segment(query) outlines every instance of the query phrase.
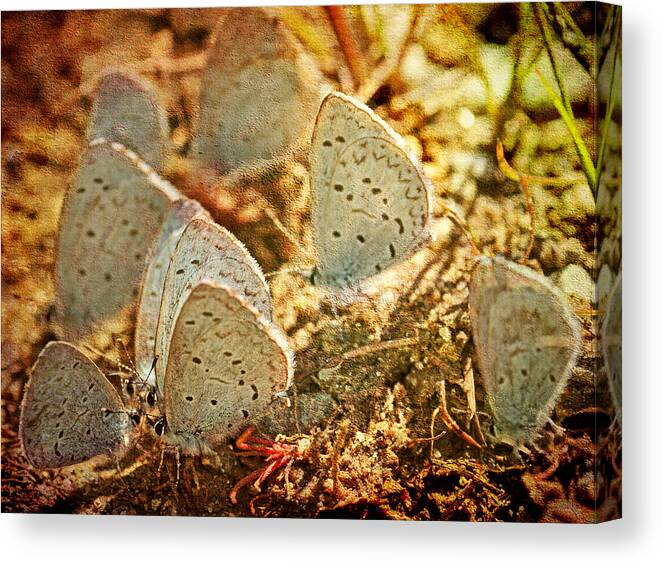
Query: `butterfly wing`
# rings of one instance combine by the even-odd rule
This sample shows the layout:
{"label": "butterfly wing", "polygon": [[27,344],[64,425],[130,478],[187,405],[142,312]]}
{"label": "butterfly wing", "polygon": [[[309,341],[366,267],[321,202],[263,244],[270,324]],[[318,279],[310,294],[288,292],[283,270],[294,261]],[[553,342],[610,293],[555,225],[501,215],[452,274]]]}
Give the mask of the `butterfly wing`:
{"label": "butterfly wing", "polygon": [[55,274],[56,278],[57,312],[61,330],[68,340],[77,341],[97,329],[100,323],[115,319],[129,306],[133,304],[139,292],[146,256],[158,234],[172,202],[181,197],[172,186],[159,180],[155,173],[132,153],[116,143],[97,142],[92,144],[83,159],[77,177],[67,192],[61,215]]}
{"label": "butterfly wing", "polygon": [[368,108],[359,102],[340,93],[331,93],[323,101],[318,114],[313,134],[310,157],[312,192],[313,196],[312,215],[313,232],[318,255],[317,278],[322,285],[349,286],[381,272],[410,255],[424,239],[429,226],[431,190],[419,169],[406,152],[399,136]]}
{"label": "butterfly wing", "polygon": [[78,463],[100,454],[108,454],[127,442],[130,430],[130,422],[118,393],[93,362],[74,346],[63,342],[51,342],[41,352],[32,370],[32,375],[23,398],[20,421],[20,434],[24,455],[34,467],[59,467]]}
{"label": "butterfly wing", "polygon": [[499,258],[482,258],[473,272],[470,289],[469,306],[478,363],[486,391],[494,412],[496,429],[500,438],[516,445],[534,440],[535,433],[547,418],[564,388],[578,357],[581,339],[581,327],[563,295],[542,276],[530,269]]}
{"label": "butterfly wing", "polygon": [[312,121],[320,100],[320,75],[314,64],[304,53],[293,36],[278,19],[262,8],[227,9],[227,14],[220,19],[202,83],[198,126],[193,151],[205,164],[215,167],[223,174],[245,167],[252,167],[287,157],[308,135],[304,134]]}
{"label": "butterfly wing", "polygon": [[622,409],[622,273],[620,272],[611,291],[607,304],[606,313],[601,330],[601,348],[605,363],[611,394],[618,417],[621,419]]}
{"label": "butterfly wing", "polygon": [[233,236],[229,231],[210,221],[200,218],[190,222],[184,230],[173,253],[165,280],[156,340],[157,355],[164,361],[157,362],[157,379],[161,390],[169,352],[170,340],[175,321],[190,291],[203,279],[214,281],[228,287],[244,299],[269,321],[273,319],[273,309],[268,286],[259,266],[240,241]]}
{"label": "butterfly wing", "polygon": [[167,127],[164,114],[155,99],[153,92],[147,84],[130,74],[115,71],[107,73],[100,81],[97,88],[88,129],[87,137],[90,142],[98,138],[102,138],[120,143],[138,154],[155,169],[160,167],[165,147]]}
{"label": "butterfly wing", "polygon": [[172,336],[164,387],[164,405],[169,427],[174,434],[199,436],[206,435],[221,437],[234,432],[250,418],[263,411],[277,393],[288,389],[292,381],[293,359],[284,334],[231,288],[208,281],[204,281],[195,286],[179,313]]}
{"label": "butterfly wing", "polygon": [[[178,241],[186,225],[194,218],[198,216],[206,216],[206,212],[198,202],[183,197],[174,203],[164,223],[157,241],[152,248],[147,259],[147,268],[145,272],[140,297],[135,332],[135,361],[137,370],[142,376],[146,376],[150,371],[155,355],[155,346],[157,326],[167,270]],[[150,374],[151,380],[154,374]]]}

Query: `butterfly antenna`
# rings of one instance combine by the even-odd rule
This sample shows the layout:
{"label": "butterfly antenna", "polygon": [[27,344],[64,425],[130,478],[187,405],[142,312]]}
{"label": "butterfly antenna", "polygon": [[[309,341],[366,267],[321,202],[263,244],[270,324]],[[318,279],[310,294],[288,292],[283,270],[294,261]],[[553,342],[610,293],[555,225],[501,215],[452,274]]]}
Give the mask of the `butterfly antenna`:
{"label": "butterfly antenna", "polygon": [[268,278],[274,277],[281,274],[296,273],[300,274],[305,277],[310,277],[314,268],[313,266],[294,266],[283,268],[270,272],[264,274],[265,278],[270,279]]}
{"label": "butterfly antenna", "polygon": [[549,180],[556,180],[552,178],[534,177],[523,174],[514,169],[507,161],[504,154],[504,148],[501,140],[497,138],[496,149],[496,155],[499,167],[502,173],[509,179],[518,182],[521,188],[525,201],[526,211],[530,219],[530,234],[528,244],[524,255],[523,262],[527,261],[530,257],[534,244],[536,229],[536,215],[533,198],[530,190],[529,183],[532,180],[544,184],[550,184]]}
{"label": "butterfly antenna", "polygon": [[296,247],[299,252],[309,258],[313,259],[314,257],[310,254],[309,250],[302,246],[302,245],[298,238],[292,234],[289,230],[282,222],[272,208],[267,203],[264,208],[264,212],[273,223],[276,228],[285,236],[290,243]]}
{"label": "butterfly antenna", "polygon": [[[134,383],[143,389],[150,386],[148,382],[149,375],[151,374],[151,368],[147,375],[143,376],[139,371],[135,365],[132,359],[125,342],[121,338],[117,338],[116,341],[122,349],[122,350],[130,365],[131,372],[134,377]],[[153,370],[155,363],[155,359],[152,365]]]}
{"label": "butterfly antenna", "polygon": [[102,358],[116,366],[120,373],[124,374],[128,373],[134,376],[136,375],[135,370],[130,366],[125,364],[120,360],[115,359],[110,357],[105,353],[101,351],[89,344],[85,344],[82,346],[94,354]]}
{"label": "butterfly antenna", "polygon": [[147,376],[150,376],[154,371],[159,357],[156,355],[154,358]]}
{"label": "butterfly antenna", "polygon": [[329,360],[327,366],[319,370],[319,372],[329,373],[338,369],[345,361],[372,354],[384,350],[399,349],[417,345],[420,340],[416,337],[409,337],[370,344],[353,349]]}
{"label": "butterfly antenna", "polygon": [[[314,262],[314,259],[309,252],[292,233],[288,230],[275,213],[267,204],[264,210],[265,213],[273,223],[278,230],[296,247],[299,253],[310,259]],[[306,266],[295,266],[283,268],[269,273],[265,273],[265,277],[268,279],[276,275],[286,273],[298,273],[306,277],[310,277],[314,268],[313,264]]]}
{"label": "butterfly antenna", "polygon": [[132,373],[136,374],[137,377],[139,377],[138,371],[132,359],[125,342],[121,338],[117,337],[115,340],[115,345],[121,348],[121,351],[126,359],[127,362]]}
{"label": "butterfly antenna", "polygon": [[155,357],[147,374],[143,375],[139,373],[136,368],[136,375],[138,382],[141,386],[146,387],[150,386],[149,377],[155,368],[157,358]]}
{"label": "butterfly antenna", "polygon": [[443,217],[447,217],[458,227],[469,243],[472,253],[476,256],[481,255],[481,252],[477,245],[475,240],[469,228],[464,219],[463,219],[453,210],[447,205],[439,201],[437,204],[441,209],[433,215],[438,218]]}

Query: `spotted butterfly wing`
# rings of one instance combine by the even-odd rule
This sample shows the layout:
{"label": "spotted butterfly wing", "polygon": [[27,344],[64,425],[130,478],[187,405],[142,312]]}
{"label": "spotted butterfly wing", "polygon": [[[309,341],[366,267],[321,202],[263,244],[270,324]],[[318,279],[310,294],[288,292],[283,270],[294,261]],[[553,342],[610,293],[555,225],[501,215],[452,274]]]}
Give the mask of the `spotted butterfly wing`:
{"label": "spotted butterfly wing", "polygon": [[31,377],[25,391],[21,409],[20,426],[19,432],[25,456],[33,466],[41,468],[61,467],[82,462],[100,454],[110,454],[127,443],[130,431],[130,422],[118,393],[101,372],[98,367],[79,350],[70,344],[55,341],[47,344],[40,354],[33,368]]}
{"label": "spotted butterfly wing", "polygon": [[99,140],[92,143],[83,158],[77,177],[67,192],[61,213],[55,272],[56,288],[56,305],[59,328],[67,340],[76,341],[94,332],[102,323],[120,318],[134,303],[138,295],[146,257],[160,230],[172,203],[181,197],[172,186],[160,180],[154,172],[133,153],[120,145]]}
{"label": "spotted butterfly wing", "polygon": [[546,278],[530,269],[498,257],[490,258],[485,257],[479,260],[473,273],[470,288],[469,309],[479,368],[487,395],[493,410],[497,435],[502,441],[518,446],[534,440],[537,430],[544,424],[565,386],[578,357],[581,340],[581,326],[563,296]]}
{"label": "spotted butterfly wing", "polygon": [[269,321],[273,319],[273,309],[268,286],[259,266],[240,241],[233,236],[230,232],[209,220],[197,217],[188,224],[181,235],[171,259],[165,281],[156,338],[156,350],[158,357],[164,360],[156,364],[157,380],[161,389],[167,360],[170,356],[169,347],[173,328],[180,311],[190,292],[200,280],[205,279],[221,283],[239,295]]}
{"label": "spotted butterfly wing", "polygon": [[407,153],[400,137],[368,108],[356,100],[339,93],[331,93],[323,100],[317,117],[312,139],[310,160],[313,201],[312,222],[318,260],[314,281],[320,285],[347,287],[380,273],[410,255],[427,236],[430,217],[430,187],[418,167]]}
{"label": "spotted butterfly wing", "polygon": [[231,288],[208,280],[203,280],[193,288],[180,311],[173,331],[164,384],[164,408],[170,431],[183,444],[208,436],[217,439],[234,433],[248,420],[262,412],[278,393],[286,391],[292,383],[293,358],[283,334],[255,308]]}
{"label": "spotted butterfly wing", "polygon": [[135,351],[135,360],[137,371],[143,377],[148,377],[150,383],[154,383],[154,374],[151,369],[155,355],[155,346],[157,326],[167,270],[178,241],[187,224],[195,217],[207,215],[201,205],[195,201],[187,198],[182,198],[174,203],[164,223],[157,241],[153,246],[147,258],[147,266],[143,280],[139,302],[134,341]]}

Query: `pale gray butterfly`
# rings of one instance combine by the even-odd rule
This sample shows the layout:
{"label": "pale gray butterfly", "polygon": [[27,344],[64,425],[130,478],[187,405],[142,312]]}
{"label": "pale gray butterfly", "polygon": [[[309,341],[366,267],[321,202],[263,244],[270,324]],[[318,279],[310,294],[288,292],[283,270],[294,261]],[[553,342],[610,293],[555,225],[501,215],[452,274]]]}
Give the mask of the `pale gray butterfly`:
{"label": "pale gray butterfly", "polygon": [[151,383],[155,381],[152,366],[155,355],[155,344],[156,332],[163,294],[166,274],[173,254],[180,237],[185,228],[194,217],[208,217],[207,213],[198,202],[184,198],[174,203],[164,223],[157,241],[153,246],[147,258],[147,268],[144,274],[136,322],[134,341],[136,371]]}
{"label": "pale gray butterfly", "polygon": [[56,288],[56,305],[59,328],[68,340],[77,341],[98,328],[100,323],[113,320],[128,306],[133,304],[138,294],[146,257],[158,235],[173,203],[183,197],[174,187],[159,178],[157,174],[134,153],[118,143],[97,139],[91,143],[82,160],[77,177],[66,193],[61,215],[55,272]]}
{"label": "pale gray butterfly", "polygon": [[318,113],[311,143],[310,159],[312,194],[312,226],[317,255],[317,264],[312,279],[313,284],[335,287],[350,287],[385,270],[412,254],[429,236],[432,190],[415,161],[406,151],[403,141],[387,124],[365,105],[348,96],[335,92],[325,96]]}
{"label": "pale gray butterfly", "polygon": [[118,393],[95,364],[75,346],[64,342],[53,341],[45,346],[32,369],[32,374],[24,393],[21,411],[19,432],[25,457],[35,467],[60,467],[79,463],[100,454],[113,454],[128,443],[131,427],[130,418]]}
{"label": "pale gray butterfly", "polygon": [[607,372],[609,387],[618,419],[621,420],[622,414],[622,273],[620,272],[611,290],[606,308],[606,312],[601,329],[601,348]]}
{"label": "pale gray butterfly", "polygon": [[291,385],[293,374],[293,357],[283,333],[240,295],[228,286],[209,280],[203,280],[196,284],[181,307],[172,331],[166,363],[162,400],[162,417],[154,427],[167,443],[174,445],[190,455],[209,453],[208,443],[223,439],[239,431],[248,420],[262,412],[275,397],[285,392]]}
{"label": "pale gray butterfly", "polygon": [[175,250],[172,254],[163,286],[162,298],[156,336],[156,354],[161,361],[156,362],[156,370],[158,387],[163,390],[166,362],[170,356],[169,347],[175,322],[190,293],[199,282],[204,279],[219,283],[228,288],[247,302],[269,323],[273,318],[273,310],[268,286],[259,266],[242,244],[230,232],[211,221],[199,217],[188,223],[177,242]]}
{"label": "pale gray butterfly", "polygon": [[156,169],[160,168],[166,142],[167,126],[164,114],[159,106],[151,89],[147,84],[133,75],[119,71],[110,71],[102,77],[97,87],[87,134],[88,142],[100,138],[120,143],[140,155],[142,159]]}
{"label": "pale gray butterfly", "polygon": [[275,15],[262,8],[230,9],[220,18],[202,82],[198,125],[192,152],[206,164],[225,174],[246,167],[254,167],[286,158],[298,147],[312,121],[321,98],[320,75],[314,64],[305,54],[293,36]]}
{"label": "pale gray butterfly", "polygon": [[494,415],[494,426],[498,440],[521,449],[535,438],[538,431],[548,418],[566,384],[579,355],[581,339],[581,327],[562,293],[543,276],[526,267],[511,262],[499,257],[482,257],[477,262],[470,285],[469,309],[478,362],[485,390]]}

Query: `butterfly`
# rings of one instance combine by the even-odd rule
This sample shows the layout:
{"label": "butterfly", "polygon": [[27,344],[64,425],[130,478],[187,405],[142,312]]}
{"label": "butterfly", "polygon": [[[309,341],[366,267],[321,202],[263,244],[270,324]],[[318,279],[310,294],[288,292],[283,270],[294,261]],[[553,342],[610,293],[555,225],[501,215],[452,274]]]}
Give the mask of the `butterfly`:
{"label": "butterfly", "polygon": [[67,340],[76,342],[103,328],[104,324],[121,318],[136,302],[147,258],[174,204],[185,199],[173,186],[161,178],[137,151],[155,165],[160,165],[165,139],[165,127],[161,113],[148,87],[136,78],[121,72],[108,72],[101,80],[97,88],[88,130],[89,145],[82,157],[77,172],[66,192],[60,216],[55,273],[57,331]]}
{"label": "butterfly", "polygon": [[153,364],[155,353],[156,332],[164,288],[165,279],[170,261],[179,240],[184,230],[191,220],[197,217],[203,217],[208,218],[208,213],[195,201],[184,198],[174,203],[164,223],[159,236],[147,257],[147,267],[143,277],[136,320],[134,339],[136,372],[153,385],[155,370]]}
{"label": "butterfly", "polygon": [[582,334],[580,324],[568,304],[563,294],[544,277],[531,269],[499,257],[482,257],[477,261],[470,284],[469,310],[478,363],[485,390],[494,415],[494,426],[498,440],[522,449],[524,444],[534,440],[539,429],[545,423],[565,387],[579,354]]}
{"label": "butterfly", "polygon": [[187,224],[180,236],[170,260],[164,282],[156,331],[154,351],[158,359],[156,365],[156,385],[161,415],[154,427],[167,441],[187,452],[200,453],[207,451],[207,442],[226,437],[238,431],[250,419],[264,411],[274,398],[286,392],[292,381],[294,360],[285,335],[273,321],[273,310],[268,286],[257,263],[238,240],[228,231],[207,219],[198,216]]}
{"label": "butterfly", "polygon": [[21,408],[19,431],[24,455],[34,467],[51,468],[71,465],[82,462],[101,454],[116,454],[128,445],[135,414],[128,409],[117,391],[92,360],[74,345],[59,341],[54,341],[47,344],[39,355],[31,371],[31,376],[25,390]]}
{"label": "butterfly", "polygon": [[87,133],[88,143],[100,138],[120,143],[137,154],[154,169],[160,169],[166,148],[167,134],[167,124],[164,112],[157,102],[155,94],[150,85],[141,79],[129,73],[117,70],[109,70],[101,77],[96,88]]}
{"label": "butterfly", "polygon": [[321,99],[322,85],[321,76],[312,59],[307,56],[294,37],[277,16],[262,8],[230,9],[220,18],[202,81],[198,123],[191,153],[208,166],[216,169],[223,175],[286,160],[302,145]]}
{"label": "butterfly", "polygon": [[119,143],[98,139],[90,144],[82,160],[77,177],[67,192],[61,213],[55,270],[56,294],[56,310],[59,327],[66,340],[78,341],[98,329],[103,323],[117,318],[124,310],[135,302],[138,295],[147,257],[174,203],[184,197],[171,185],[160,179],[156,173],[134,153]]}
{"label": "butterfly", "polygon": [[310,151],[310,170],[312,193],[312,228],[318,261],[311,277],[312,284],[338,288],[353,287],[407,258],[429,238],[432,198],[432,189],[418,165],[407,152],[401,138],[367,106],[344,94],[332,92],[323,99],[315,122]]}
{"label": "butterfly", "polygon": [[[272,308],[268,289],[258,266],[239,242],[227,231],[203,217],[195,217],[186,226],[179,238],[167,271],[157,330],[163,337],[163,368],[157,378],[155,394],[147,385],[137,409],[130,409],[94,363],[79,348],[64,342],[52,342],[45,347],[36,363],[23,401],[21,417],[21,436],[26,457],[37,467],[56,467],[78,463],[99,454],[119,451],[129,443],[131,424],[146,420],[164,442],[192,455],[211,453],[211,445],[239,432],[251,419],[260,415],[276,397],[285,393],[292,383],[294,359],[284,334],[272,321]],[[190,270],[182,277],[182,268]]]}

